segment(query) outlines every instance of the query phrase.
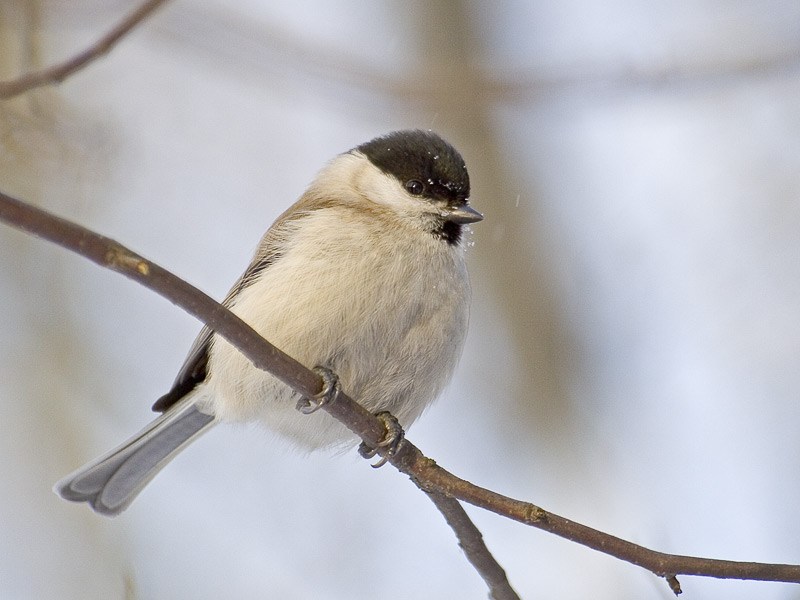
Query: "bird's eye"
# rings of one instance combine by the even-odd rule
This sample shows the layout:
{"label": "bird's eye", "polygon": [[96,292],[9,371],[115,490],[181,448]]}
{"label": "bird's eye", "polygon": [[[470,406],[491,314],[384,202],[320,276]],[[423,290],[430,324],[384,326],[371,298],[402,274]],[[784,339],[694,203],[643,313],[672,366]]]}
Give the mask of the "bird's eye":
{"label": "bird's eye", "polygon": [[424,190],[424,186],[422,182],[418,180],[409,180],[405,185],[406,190],[412,195],[420,195]]}

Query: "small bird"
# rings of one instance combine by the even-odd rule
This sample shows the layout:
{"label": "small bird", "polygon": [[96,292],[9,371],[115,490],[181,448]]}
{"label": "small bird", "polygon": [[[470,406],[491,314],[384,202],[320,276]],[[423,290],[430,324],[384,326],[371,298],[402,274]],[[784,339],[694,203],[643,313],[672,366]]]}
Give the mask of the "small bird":
{"label": "small bird", "polygon": [[[402,425],[410,425],[441,392],[451,377],[461,353],[469,318],[470,288],[465,259],[465,229],[484,217],[469,205],[470,183],[464,159],[454,147],[432,131],[412,130],[389,133],[337,156],[321,171],[300,199],[278,218],[263,237],[249,266],[228,293],[223,304],[276,346],[304,364],[335,376],[344,391],[370,411],[391,413]],[[309,451],[355,441],[352,433],[323,410],[304,415],[294,409],[304,400],[289,387],[255,366],[226,340],[204,326],[169,392],[156,401],[152,410],[163,413],[132,438],[58,482],[54,490],[67,501],[88,502],[97,513],[113,516],[125,510],[151,479],[182,449],[217,423],[259,422]]]}

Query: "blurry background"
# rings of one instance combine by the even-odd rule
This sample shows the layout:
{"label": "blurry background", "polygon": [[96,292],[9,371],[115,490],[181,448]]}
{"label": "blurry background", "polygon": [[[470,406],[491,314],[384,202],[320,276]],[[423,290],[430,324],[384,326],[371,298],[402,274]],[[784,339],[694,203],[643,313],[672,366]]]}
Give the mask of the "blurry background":
{"label": "blurry background", "polygon": [[[109,55],[61,84],[0,103],[0,189],[112,236],[221,299],[246,265],[260,236],[332,156],[397,127],[434,128],[461,149],[471,172],[474,204],[487,218],[474,228],[469,256],[474,293],[470,335],[458,374],[446,394],[409,433],[409,438],[444,466],[469,480],[660,551],[742,560],[800,563],[800,4],[793,0],[403,2],[174,0],[138,28]],[[56,498],[50,489],[55,480],[132,434],[153,417],[148,406],[169,387],[200,324],[162,298],[63,250],[2,226],[0,242],[0,598],[222,598],[486,598],[485,586],[464,559],[452,533],[427,499],[391,467],[375,471],[354,454],[299,456],[267,432],[217,427],[171,464],[121,517],[111,521]],[[469,509],[522,598],[670,598],[666,585],[643,570],[490,514]],[[4,0],[0,5],[0,75],[4,80],[63,59],[88,46],[138,3],[128,0]],[[797,585],[682,578],[686,598],[800,598]]]}

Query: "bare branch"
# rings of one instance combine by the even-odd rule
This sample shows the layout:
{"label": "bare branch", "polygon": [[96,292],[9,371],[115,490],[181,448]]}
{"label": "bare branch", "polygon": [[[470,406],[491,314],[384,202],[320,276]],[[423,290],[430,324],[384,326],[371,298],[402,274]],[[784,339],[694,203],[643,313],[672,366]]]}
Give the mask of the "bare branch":
{"label": "bare branch", "polygon": [[7,99],[21,94],[35,88],[58,83],[96,59],[110,51],[115,44],[131,30],[168,0],[147,0],[102,37],[85,50],[59,64],[37,71],[27,73],[15,79],[7,81],[0,81],[0,99]]}
{"label": "bare branch", "polygon": [[[332,53],[330,48],[318,45],[301,44],[277,30],[254,26],[248,21],[231,17],[228,12],[216,12],[206,8],[198,19],[195,10],[182,12],[176,22],[182,25],[191,20],[191,30],[203,33],[188,38],[180,28],[170,28],[170,34],[198,49],[210,51],[219,59],[258,70],[271,58],[281,64],[291,63],[295,70],[305,72],[330,81],[383,92],[393,97],[429,100],[441,94],[436,81],[419,84],[417,76],[400,83],[369,67]],[[475,92],[497,100],[527,102],[554,94],[573,93],[585,87],[601,86],[608,89],[636,86],[660,88],[713,83],[764,74],[782,74],[796,71],[800,60],[800,48],[789,48],[783,53],[747,62],[721,63],[709,65],[687,64],[665,65],[652,70],[638,71],[627,68],[615,69],[602,64],[575,64],[568,68],[570,75],[563,77],[552,77],[529,72],[507,73],[499,78],[490,73],[480,74]],[[36,88],[58,83],[110,51],[117,42],[168,0],[147,0],[102,37],[83,51],[59,64],[6,81],[0,81],[0,99],[11,98]]]}
{"label": "bare branch", "polygon": [[[8,196],[0,192],[0,220],[32,234],[71,250],[102,266],[121,273],[158,293],[202,321],[240,350],[257,367],[267,371],[306,397],[311,397],[322,391],[323,383],[320,377],[268,342],[242,320],[206,294],[154,263],[129,250],[115,241]],[[429,496],[445,515],[446,519],[457,535],[470,561],[486,582],[495,600],[518,600],[504,573],[483,543],[480,534],[456,500],[430,491]],[[372,447],[377,447],[385,435],[385,424],[350,398],[342,391],[337,396],[335,401],[322,407],[343,423]]]}
{"label": "bare branch", "polygon": [[519,596],[510,586],[505,572],[489,552],[484,543],[482,534],[470,519],[461,504],[455,499],[439,492],[422,489],[441,512],[458,537],[459,544],[470,562],[482,576],[490,590],[490,597],[494,600],[519,600]]}
{"label": "bare branch", "polygon": [[773,581],[800,583],[800,565],[777,564],[731,561],[678,555],[658,552],[567,519],[528,502],[517,500],[477,486],[450,473],[422,454],[416,447],[410,444],[402,446],[398,453],[390,462],[401,471],[409,475],[416,484],[424,490],[434,489],[442,493],[517,521],[549,532],[639,566],[665,579],[673,591],[680,593],[676,575],[691,575],[730,579]]}
{"label": "bare branch", "polygon": [[[800,583],[800,565],[774,564],[720,560],[669,554],[655,551],[564,518],[530,503],[513,499],[477,486],[450,473],[425,456],[407,439],[390,461],[397,468],[408,475],[440,508],[457,534],[467,556],[490,587],[496,599],[516,598],[502,570],[485,548],[480,535],[453,497],[520,522],[552,533],[644,568],[665,579],[675,594],[681,591],[676,575],[693,575],[723,578]],[[117,271],[155,291],[202,321],[233,344],[259,368],[266,370],[305,396],[311,396],[322,390],[320,377],[260,337],[257,332],[213,299],[167,271],[114,241],[6,195],[0,192],[0,219],[13,226],[72,250],[107,268]],[[342,392],[334,402],[326,404],[323,408],[371,446],[376,447],[386,433],[382,422]]]}

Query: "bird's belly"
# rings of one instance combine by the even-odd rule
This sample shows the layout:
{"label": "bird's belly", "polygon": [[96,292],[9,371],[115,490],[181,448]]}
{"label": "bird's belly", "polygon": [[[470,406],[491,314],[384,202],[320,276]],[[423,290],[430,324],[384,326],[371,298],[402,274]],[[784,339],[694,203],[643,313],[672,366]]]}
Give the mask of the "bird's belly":
{"label": "bird's belly", "polygon": [[[269,341],[309,368],[324,366],[338,374],[343,390],[370,411],[389,410],[407,427],[441,391],[449,379],[459,357],[466,329],[468,289],[454,277],[452,281],[403,281],[393,289],[381,286],[373,271],[370,278],[332,277],[305,282],[299,277],[290,289],[277,290],[267,277],[243,291],[232,308]],[[355,441],[355,435],[322,410],[308,416],[295,410],[299,395],[267,373],[258,369],[224,339],[215,336],[211,349],[208,382],[214,393],[214,412],[221,421],[258,422],[309,449]],[[454,294],[466,296],[464,300],[453,302]],[[276,272],[277,281],[287,281]],[[343,279],[357,284],[342,285]]]}

